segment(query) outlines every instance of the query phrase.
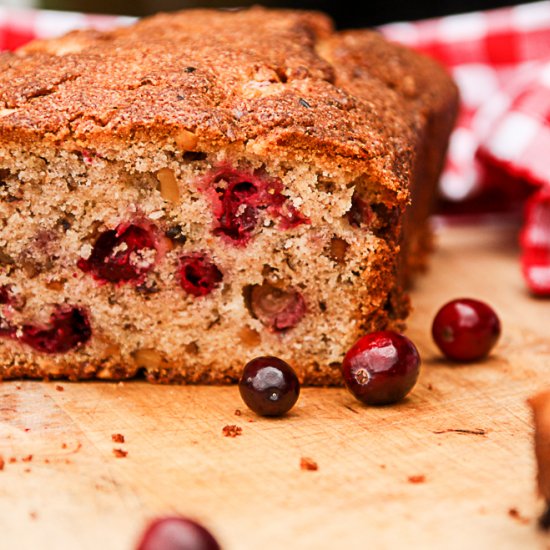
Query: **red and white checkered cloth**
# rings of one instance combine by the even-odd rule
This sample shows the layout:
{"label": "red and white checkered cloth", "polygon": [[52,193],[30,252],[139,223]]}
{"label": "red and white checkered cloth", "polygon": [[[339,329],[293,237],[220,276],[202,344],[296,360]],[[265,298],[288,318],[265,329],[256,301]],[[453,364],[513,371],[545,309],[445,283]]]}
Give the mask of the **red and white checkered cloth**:
{"label": "red and white checkered cloth", "polygon": [[85,28],[94,28],[100,30],[108,29],[119,25],[130,24],[136,18],[84,14],[73,12],[59,12],[46,10],[14,9],[0,6],[0,50],[13,50],[36,38],[48,38],[57,36],[76,29]]}
{"label": "red and white checkered cloth", "polygon": [[550,295],[550,2],[544,1],[504,9],[466,14],[412,23],[396,23],[382,27],[382,32],[390,39],[404,43],[437,59],[449,69],[461,91],[462,107],[457,126],[451,139],[447,166],[441,180],[441,191],[444,198],[457,201],[476,211],[483,209],[501,210],[521,205],[528,198],[521,238],[522,252],[522,269],[528,286],[534,294]]}
{"label": "red and white checkered cloth", "polygon": [[[534,293],[550,296],[550,0],[514,7],[408,23],[396,23],[383,26],[380,30],[389,38],[421,51],[439,60],[450,70],[461,90],[462,108],[457,127],[451,139],[447,167],[441,179],[441,192],[446,201],[447,211],[457,210],[448,206],[452,203],[461,205],[461,211],[499,210],[521,206],[528,199],[522,236],[522,266],[527,284]],[[32,10],[16,10],[0,7],[0,49],[14,49],[34,38],[48,38],[76,28],[91,27],[102,29],[131,22],[132,18]]]}

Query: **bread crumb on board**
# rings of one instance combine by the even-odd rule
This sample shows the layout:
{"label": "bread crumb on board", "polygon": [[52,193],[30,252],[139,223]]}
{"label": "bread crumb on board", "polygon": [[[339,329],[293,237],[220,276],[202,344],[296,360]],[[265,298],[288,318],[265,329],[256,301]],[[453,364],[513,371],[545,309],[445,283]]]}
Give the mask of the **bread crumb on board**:
{"label": "bread crumb on board", "polygon": [[412,484],[418,484],[425,483],[426,479],[426,476],[424,475],[412,475],[408,477],[408,482]]}
{"label": "bread crumb on board", "polygon": [[128,452],[118,448],[114,448],[113,451],[114,456],[117,458],[125,458],[128,454]]}
{"label": "bread crumb on board", "polygon": [[300,462],[300,469],[306,471],[316,471],[319,469],[318,464],[316,461],[309,457],[301,457]]}
{"label": "bread crumb on board", "polygon": [[227,425],[223,427],[222,432],[225,437],[231,437],[233,438],[242,435],[242,429],[240,426],[234,425]]}

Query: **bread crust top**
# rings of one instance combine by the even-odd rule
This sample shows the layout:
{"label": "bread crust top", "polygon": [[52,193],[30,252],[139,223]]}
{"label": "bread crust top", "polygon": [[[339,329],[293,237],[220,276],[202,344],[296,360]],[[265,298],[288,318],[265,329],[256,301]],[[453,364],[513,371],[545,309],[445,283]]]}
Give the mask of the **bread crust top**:
{"label": "bread crust top", "polygon": [[39,143],[71,150],[92,149],[109,158],[116,158],[117,151],[132,144],[172,145],[183,150],[211,151],[231,146],[258,155],[277,155],[282,161],[315,163],[323,171],[337,170],[357,175],[367,173],[395,194],[397,200],[406,200],[414,156],[429,115],[455,108],[456,90],[450,79],[436,63],[388,42],[372,31],[334,32],[330,19],[320,13],[256,8],[240,11],[193,10],[153,16],[130,26],[106,32],[76,31],[58,39],[34,42],[16,52],[0,54],[0,141],[30,148]]}

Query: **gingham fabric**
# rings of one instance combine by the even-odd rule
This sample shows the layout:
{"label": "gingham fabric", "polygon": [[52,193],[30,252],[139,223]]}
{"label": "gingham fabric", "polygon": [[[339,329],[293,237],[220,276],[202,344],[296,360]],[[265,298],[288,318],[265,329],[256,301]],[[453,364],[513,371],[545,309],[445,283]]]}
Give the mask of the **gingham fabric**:
{"label": "gingham fabric", "polygon": [[69,31],[81,28],[95,28],[99,30],[111,28],[118,25],[131,23],[135,18],[83,14],[72,12],[59,12],[44,10],[14,9],[0,6],[0,50],[13,50],[36,38],[48,38],[61,35]]}
{"label": "gingham fabric", "polygon": [[[442,197],[474,209],[517,207],[529,196],[521,238],[523,271],[529,288],[536,294],[550,295],[550,0],[515,7],[408,23],[394,23],[379,28],[389,39],[400,42],[436,58],[450,70],[461,90],[462,108],[457,127],[451,139],[447,166],[441,180]],[[0,49],[14,49],[34,38],[48,38],[76,28],[91,27],[102,29],[131,22],[133,18],[88,15],[35,10],[17,10],[0,7]],[[476,202],[476,197],[486,198]]]}
{"label": "gingham fabric", "polygon": [[389,39],[401,42],[438,59],[450,70],[460,89],[462,101],[461,113],[450,143],[447,167],[441,179],[442,196],[456,201],[461,200],[470,207],[475,203],[475,197],[486,197],[483,205],[492,207],[517,206],[529,195],[521,237],[523,274],[530,290],[538,295],[550,295],[550,2],[546,1],[490,11],[473,13],[411,23],[386,24],[381,30]]}

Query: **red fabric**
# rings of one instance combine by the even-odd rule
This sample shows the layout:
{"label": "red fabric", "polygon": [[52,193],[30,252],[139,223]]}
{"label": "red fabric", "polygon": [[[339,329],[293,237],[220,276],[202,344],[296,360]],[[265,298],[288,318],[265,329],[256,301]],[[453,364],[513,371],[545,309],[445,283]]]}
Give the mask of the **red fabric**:
{"label": "red fabric", "polygon": [[99,30],[111,28],[115,26],[132,22],[135,18],[87,14],[83,14],[72,12],[60,12],[45,10],[15,9],[0,6],[0,50],[13,50],[36,38],[50,38],[78,28],[94,28]]}
{"label": "red fabric", "polygon": [[526,211],[526,218],[521,237],[522,255],[521,262],[523,275],[530,289],[536,294],[547,295],[550,287],[550,191],[546,185],[539,190],[528,200]]}
{"label": "red fabric", "polygon": [[441,180],[444,211],[472,212],[508,210],[521,207],[528,197],[521,237],[523,274],[529,288],[534,294],[550,296],[550,2],[546,1],[491,11],[467,14],[413,23],[386,25],[381,30],[388,38],[404,43],[440,60],[453,75],[461,91],[462,107],[457,126],[450,143],[447,166]]}
{"label": "red fabric", "polygon": [[[450,70],[461,90],[462,106],[457,127],[451,138],[447,166],[441,179],[442,208],[444,212],[474,213],[515,209],[522,206],[528,196],[521,239],[523,272],[528,286],[535,294],[550,295],[550,0],[515,7],[408,23],[396,23],[379,28],[390,39],[404,43],[439,60]],[[108,28],[115,25],[128,23],[132,19],[68,13],[0,8],[0,49],[14,49],[35,37],[46,38],[80,27]]]}

